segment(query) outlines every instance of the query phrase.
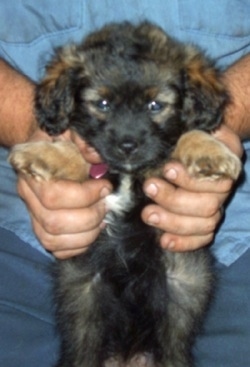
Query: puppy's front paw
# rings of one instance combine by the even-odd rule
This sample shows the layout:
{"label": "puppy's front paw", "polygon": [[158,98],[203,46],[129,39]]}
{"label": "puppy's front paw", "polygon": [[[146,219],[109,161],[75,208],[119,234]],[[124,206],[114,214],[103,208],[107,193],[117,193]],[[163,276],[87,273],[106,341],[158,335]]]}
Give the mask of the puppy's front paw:
{"label": "puppy's front paw", "polygon": [[16,145],[11,151],[9,157],[9,161],[17,172],[32,176],[37,180],[71,180],[81,182],[85,180],[88,174],[89,165],[83,158],[76,145],[70,142],[61,141],[51,142],[46,142],[43,141],[39,142],[33,142]]}
{"label": "puppy's front paw", "polygon": [[172,158],[176,159],[182,162],[190,174],[195,177],[214,180],[222,178],[229,178],[236,180],[240,174],[241,168],[241,161],[235,154],[231,152],[229,148],[221,142],[217,140],[207,133],[195,130],[185,134],[180,138],[172,155]]}

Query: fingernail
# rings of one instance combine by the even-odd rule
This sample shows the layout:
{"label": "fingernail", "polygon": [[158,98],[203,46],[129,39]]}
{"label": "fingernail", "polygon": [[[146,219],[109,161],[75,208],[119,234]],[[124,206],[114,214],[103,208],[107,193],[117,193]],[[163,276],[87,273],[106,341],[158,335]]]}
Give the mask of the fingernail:
{"label": "fingernail", "polygon": [[165,178],[169,179],[170,180],[175,180],[177,177],[177,171],[175,169],[171,168],[167,170],[164,173]]}
{"label": "fingernail", "polygon": [[149,197],[153,197],[156,196],[158,192],[158,187],[154,184],[152,183],[148,185],[145,190],[146,195],[151,196]]}
{"label": "fingernail", "polygon": [[167,246],[167,249],[171,250],[174,249],[175,245],[175,242],[174,241],[170,241]]}
{"label": "fingernail", "polygon": [[87,145],[86,150],[88,153],[94,153],[97,151],[91,146]]}
{"label": "fingernail", "polygon": [[109,188],[105,187],[100,191],[100,198],[104,198],[109,195],[111,191],[110,190]]}
{"label": "fingernail", "polygon": [[100,229],[102,230],[106,228],[107,224],[107,223],[104,222],[106,221],[102,221],[100,225]]}
{"label": "fingernail", "polygon": [[154,213],[152,213],[148,218],[147,223],[150,225],[155,225],[159,223],[160,222],[160,218],[158,214]]}
{"label": "fingernail", "polygon": [[164,234],[161,239],[161,245],[164,249],[171,250],[175,248],[175,244],[176,245],[174,240],[169,238],[165,233],[165,237]]}

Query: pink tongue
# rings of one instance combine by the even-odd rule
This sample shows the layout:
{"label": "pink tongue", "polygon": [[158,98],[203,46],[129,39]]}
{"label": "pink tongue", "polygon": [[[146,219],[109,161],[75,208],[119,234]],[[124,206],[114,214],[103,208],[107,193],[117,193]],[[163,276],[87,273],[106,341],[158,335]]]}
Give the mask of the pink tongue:
{"label": "pink tongue", "polygon": [[91,166],[90,171],[90,176],[95,179],[99,179],[99,178],[103,177],[108,170],[108,168],[107,164],[103,163],[99,163],[101,164],[96,164]]}

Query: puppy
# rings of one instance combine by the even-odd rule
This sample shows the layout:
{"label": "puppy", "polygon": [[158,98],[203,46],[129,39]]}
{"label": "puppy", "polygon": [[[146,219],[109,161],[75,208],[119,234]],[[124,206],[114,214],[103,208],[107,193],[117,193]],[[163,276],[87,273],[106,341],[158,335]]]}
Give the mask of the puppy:
{"label": "puppy", "polygon": [[[97,150],[109,167],[108,177],[113,183],[116,191],[107,198],[108,213],[106,219],[107,225],[98,238],[86,252],[68,260],[58,261],[55,279],[58,324],[62,339],[61,353],[57,367],[182,367],[193,366],[192,345],[209,302],[213,285],[213,274],[209,249],[202,249],[187,253],[172,253],[164,250],[159,246],[160,231],[145,224],[141,219],[141,211],[150,201],[141,190],[145,178],[161,174],[163,165],[170,159],[176,159],[183,163],[191,175],[203,179],[217,180],[226,176],[237,180],[241,167],[240,160],[221,143],[213,139],[209,133],[220,125],[228,97],[217,70],[201,52],[192,46],[180,44],[171,38],[160,28],[147,22],[136,25],[125,23],[108,25],[87,37],[80,45],[67,46],[59,50],[47,68],[46,76],[37,87],[35,103],[37,118],[41,128],[54,137],[71,128]],[[57,141],[53,143],[29,143],[17,146],[12,151],[9,158],[16,170],[42,180],[72,179],[81,182],[87,178],[88,167],[74,144]]]}

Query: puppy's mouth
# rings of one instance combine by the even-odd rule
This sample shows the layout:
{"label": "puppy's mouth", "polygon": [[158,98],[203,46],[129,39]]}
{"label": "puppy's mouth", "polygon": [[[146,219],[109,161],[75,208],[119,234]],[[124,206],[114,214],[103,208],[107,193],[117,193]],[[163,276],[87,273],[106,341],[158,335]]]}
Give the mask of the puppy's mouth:
{"label": "puppy's mouth", "polygon": [[107,164],[105,163],[101,163],[97,164],[93,164],[90,166],[90,170],[89,174],[91,178],[97,179],[102,178],[108,172],[109,168]]}
{"label": "puppy's mouth", "polygon": [[156,159],[150,158],[152,159],[143,159],[129,158],[125,159],[119,158],[115,158],[105,157],[104,159],[106,163],[105,163],[108,168],[109,172],[114,173],[123,173],[132,174],[137,173],[144,170],[145,168],[154,167],[156,164]]}
{"label": "puppy's mouth", "polygon": [[121,147],[121,144],[117,144],[107,141],[101,144],[93,144],[101,157],[103,161],[108,167],[109,172],[114,173],[124,173],[133,174],[139,173],[147,168],[155,168],[161,162],[167,158],[171,150],[171,146],[167,144],[163,144],[155,138],[151,144],[147,143],[134,145],[126,141]]}
{"label": "puppy's mouth", "polygon": [[[101,163],[97,164],[93,164],[90,166],[90,170],[89,174],[91,178],[98,179],[104,177],[108,172],[115,173],[122,173],[120,172],[131,174],[134,172],[138,172],[138,166],[132,165],[129,163],[122,165],[117,164],[113,165],[110,167],[108,164],[104,163]],[[142,166],[140,170],[143,168]]]}
{"label": "puppy's mouth", "polygon": [[134,173],[134,172],[142,169],[149,164],[149,157],[146,157],[147,154],[143,152],[143,150],[138,148],[133,151],[124,151],[115,147],[111,147],[110,146],[102,152],[100,152],[103,159],[108,165],[111,172],[115,172]]}

